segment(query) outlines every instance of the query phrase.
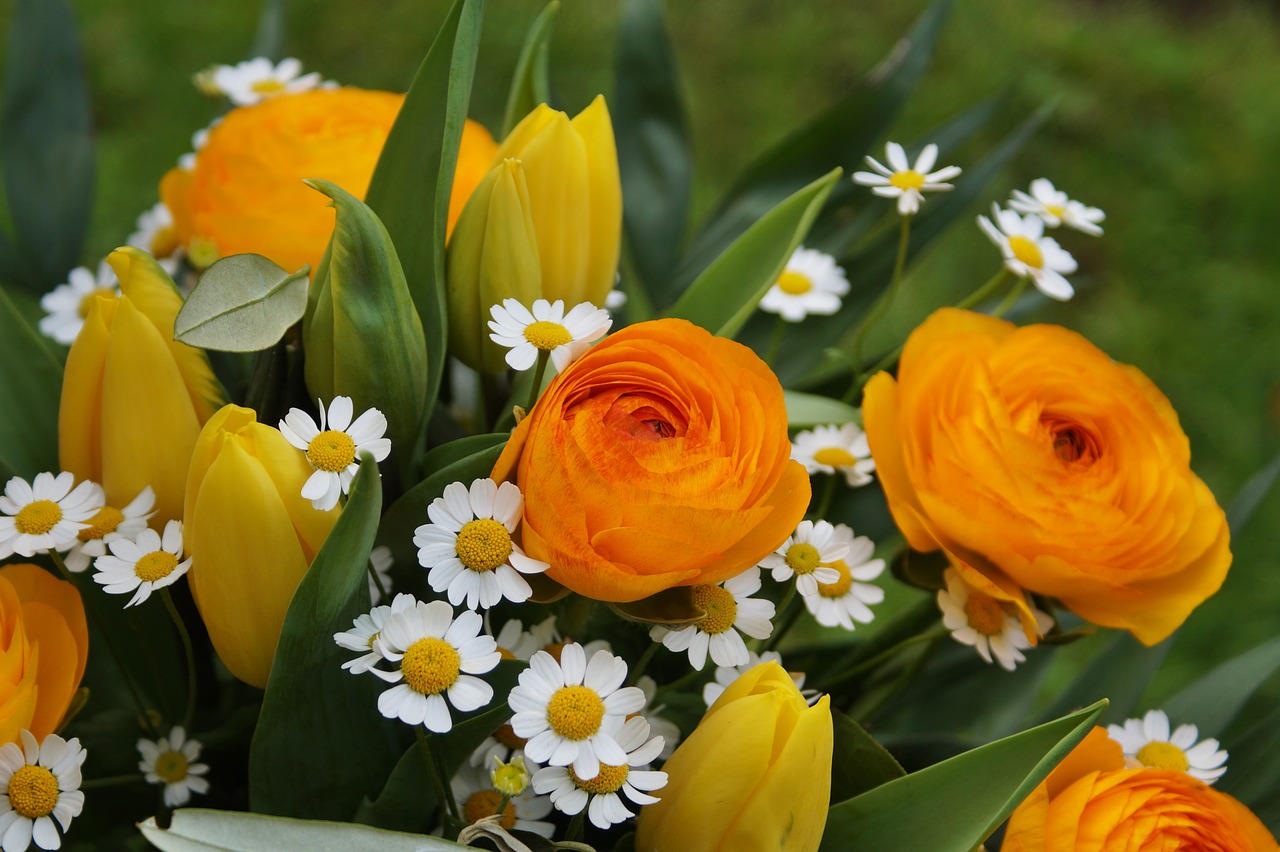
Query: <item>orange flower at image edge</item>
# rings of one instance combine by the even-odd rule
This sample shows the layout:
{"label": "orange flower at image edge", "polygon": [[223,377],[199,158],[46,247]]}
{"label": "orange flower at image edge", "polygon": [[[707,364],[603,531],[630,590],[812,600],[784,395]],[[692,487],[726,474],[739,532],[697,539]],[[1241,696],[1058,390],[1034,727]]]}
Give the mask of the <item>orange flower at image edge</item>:
{"label": "orange flower at image edge", "polygon": [[935,312],[907,338],[896,380],[883,372],[868,382],[863,403],[864,424],[890,509],[911,547],[919,551],[943,550],[1016,598],[1022,589],[1057,598],[1078,615],[1097,624],[1128,630],[1149,646],[1167,637],[1222,583],[1231,561],[1227,520],[1206,485],[1191,471],[1189,443],[1168,400],[1138,369],[1114,362],[1077,333],[1052,325],[1017,326],[985,315],[950,308]]}
{"label": "orange flower at image edge", "polygon": [[607,338],[557,376],[513,434],[492,473],[495,480],[514,478],[524,491],[523,546],[530,557],[550,563],[549,576],[575,592],[601,601],[636,601],[672,587],[721,582],[753,566],[786,539],[804,515],[810,498],[809,480],[803,466],[791,460],[782,388],[768,367],[747,347],[713,335],[683,320],[668,319],[635,324]]}

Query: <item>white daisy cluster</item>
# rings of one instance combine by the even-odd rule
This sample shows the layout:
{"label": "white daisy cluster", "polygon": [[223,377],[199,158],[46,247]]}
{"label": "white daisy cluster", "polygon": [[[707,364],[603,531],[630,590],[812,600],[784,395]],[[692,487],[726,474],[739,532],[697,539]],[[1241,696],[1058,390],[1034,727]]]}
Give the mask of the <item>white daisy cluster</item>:
{"label": "white daisy cluster", "polygon": [[515,299],[505,299],[502,304],[491,306],[490,338],[494,343],[509,349],[505,357],[507,365],[517,371],[527,370],[535,365],[540,355],[548,353],[557,371],[561,372],[588,349],[593,342],[604,336],[613,323],[608,313],[587,301],[576,305],[566,314],[563,300],[536,299],[531,310]]}
{"label": "white daisy cluster", "polygon": [[[1017,664],[1026,661],[1023,653],[1034,645],[1034,637],[1028,635],[1019,617],[1016,606],[970,587],[954,568],[947,568],[943,576],[947,588],[937,591],[937,603],[943,614],[943,623],[956,641],[973,647],[987,663],[996,662],[1007,671],[1013,671]],[[1044,635],[1055,623],[1050,616],[1037,608],[1028,600],[1024,600],[1035,622],[1037,635]]]}
{"label": "white daisy cluster", "polygon": [[842,297],[848,294],[850,287],[844,271],[832,256],[819,251],[800,246],[794,252],[782,272],[761,300],[758,307],[765,312],[777,314],[787,322],[798,323],[810,315],[830,316],[839,311]]}
{"label": "white daisy cluster", "polygon": [[1126,720],[1122,725],[1107,725],[1108,736],[1121,745],[1126,759],[1126,764],[1131,768],[1149,767],[1184,772],[1212,786],[1227,770],[1226,763],[1229,754],[1220,748],[1218,740],[1211,738],[1200,740],[1197,725],[1184,724],[1171,731],[1170,721],[1164,711],[1156,709],[1147,712],[1143,718]]}
{"label": "white daisy cluster", "polygon": [[902,217],[916,214],[924,200],[924,193],[954,189],[952,184],[946,182],[960,175],[962,170],[954,165],[934,170],[939,152],[938,145],[930,143],[921,150],[914,164],[910,162],[902,145],[895,142],[888,142],[885,148],[888,167],[868,155],[865,159],[874,172],[859,171],[852,174],[852,180],[857,184],[871,187],[872,193],[881,197],[897,199],[897,211]]}
{"label": "white daisy cluster", "polygon": [[775,581],[788,582],[793,579],[806,608],[820,625],[855,630],[856,623],[867,624],[875,617],[869,607],[884,601],[884,589],[872,583],[884,571],[884,560],[873,558],[875,547],[870,538],[855,535],[853,529],[843,524],[834,525],[824,520],[801,522],[793,534],[774,553],[767,555],[760,565],[770,571]]}

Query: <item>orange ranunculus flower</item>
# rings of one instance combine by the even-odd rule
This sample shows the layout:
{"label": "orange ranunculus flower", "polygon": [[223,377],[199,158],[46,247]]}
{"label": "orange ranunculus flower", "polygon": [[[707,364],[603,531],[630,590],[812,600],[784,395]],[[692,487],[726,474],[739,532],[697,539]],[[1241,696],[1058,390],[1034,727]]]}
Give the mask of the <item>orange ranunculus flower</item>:
{"label": "orange ranunculus flower", "polygon": [[33,564],[11,564],[0,569],[0,744],[18,741],[20,730],[27,729],[39,740],[57,729],[75,694],[84,673],[88,648],[88,634],[85,613],[78,589]]}
{"label": "orange ranunculus flower", "polygon": [[529,556],[550,563],[548,575],[573,591],[598,600],[629,603],[672,587],[721,582],[751,567],[785,540],[804,515],[811,495],[805,468],[791,459],[781,385],[765,364],[748,347],[713,335],[682,320],[666,319],[636,324],[606,338],[558,376],[514,432],[493,472],[495,480],[514,478],[524,491],[523,544]]}
{"label": "orange ranunculus flower", "polygon": [[984,315],[950,308],[937,311],[909,336],[896,380],[882,372],[867,384],[863,407],[864,423],[890,509],[912,548],[921,551],[943,549],[1006,590],[1022,589],[1057,598],[1084,619],[1129,631],[1145,644],[1155,644],[1173,632],[1199,604],[1220,587],[1231,561],[1226,517],[1207,487],[1190,469],[1189,443],[1167,398],[1136,368],[1116,363],[1076,333],[1049,324],[1021,327]]}
{"label": "orange ranunculus flower", "polygon": [[[193,169],[173,168],[161,182],[161,198],[172,211],[178,238],[196,265],[203,266],[220,257],[249,252],[261,254],[292,272],[307,263],[316,269],[335,224],[328,198],[302,184],[304,178],[318,178],[330,181],[363,199],[385,141],[403,102],[403,95],[343,87],[276,96],[256,105],[233,109],[209,133],[207,143],[197,152]],[[449,210],[449,233],[469,194],[486,174],[498,145],[484,127],[468,119],[464,128]]]}
{"label": "orange ranunculus flower", "polygon": [[1096,727],[1013,813],[1000,852],[1138,852],[1148,850],[1196,850],[1200,852],[1275,852],[1280,846],[1261,821],[1245,805],[1183,772],[1153,768],[1125,769],[1121,747]]}

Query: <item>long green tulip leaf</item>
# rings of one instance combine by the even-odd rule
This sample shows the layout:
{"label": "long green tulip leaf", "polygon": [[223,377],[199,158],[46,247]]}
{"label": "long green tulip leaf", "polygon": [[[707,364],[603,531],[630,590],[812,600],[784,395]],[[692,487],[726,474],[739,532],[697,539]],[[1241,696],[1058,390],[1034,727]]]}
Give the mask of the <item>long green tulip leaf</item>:
{"label": "long green tulip leaf", "polygon": [[550,43],[554,25],[560,6],[559,0],[552,0],[536,18],[527,33],[517,61],[505,109],[502,136],[507,136],[520,120],[530,113],[541,103],[550,103],[549,59]]}

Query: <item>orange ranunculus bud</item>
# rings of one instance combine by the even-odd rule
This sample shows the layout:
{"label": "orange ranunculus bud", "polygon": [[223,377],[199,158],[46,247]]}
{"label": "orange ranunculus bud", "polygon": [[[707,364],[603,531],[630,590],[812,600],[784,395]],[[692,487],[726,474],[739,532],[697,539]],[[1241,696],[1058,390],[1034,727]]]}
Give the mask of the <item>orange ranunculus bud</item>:
{"label": "orange ranunculus bud", "polygon": [[[161,182],[161,198],[172,212],[179,239],[196,265],[203,266],[220,257],[241,253],[260,253],[291,272],[308,263],[316,270],[335,223],[325,198],[301,183],[311,177],[329,181],[363,199],[382,148],[403,102],[403,95],[341,87],[276,96],[256,105],[232,109],[209,133],[207,142],[196,154],[194,169],[173,168]],[[464,127],[449,212],[449,232],[467,198],[487,170],[497,146],[487,130],[469,119]]]}
{"label": "orange ranunculus bud", "polygon": [[321,513],[300,495],[304,484],[313,471],[302,452],[291,446],[277,429],[257,422],[255,411],[229,404],[216,413],[201,432],[191,457],[185,502],[184,533],[192,564],[188,577],[199,610],[216,651],[233,675],[258,688],[266,685],[283,622],[295,590],[340,515],[340,508]]}
{"label": "orange ranunculus bud", "polygon": [[78,589],[33,564],[11,564],[0,569],[0,744],[19,741],[19,731],[26,728],[39,740],[57,730],[79,685],[85,669],[88,647],[86,616]]}
{"label": "orange ranunculus bud", "polygon": [[824,830],[830,793],[833,731],[828,695],[809,708],[791,678],[775,661],[750,669],[729,686],[663,767],[670,777],[659,802],[640,812],[635,845],[636,852],[718,852],[722,850],[770,849],[785,852],[811,852],[818,849]]}
{"label": "orange ranunculus bud", "polygon": [[1226,517],[1203,482],[1191,471],[1188,441],[1167,398],[1137,369],[1116,363],[1075,332],[1046,324],[1022,328],[982,314],[948,308],[937,311],[908,337],[896,380],[882,372],[867,384],[863,407],[864,423],[889,507],[910,545],[920,551],[943,549],[1004,588],[1020,588],[1060,599],[1070,610],[1097,624],[1128,630],[1146,645],[1160,642],[1221,585],[1231,561]]}
{"label": "orange ranunculus bud", "polygon": [[97,295],[66,360],[59,416],[59,447],[61,467],[75,474],[77,479],[102,483],[109,506],[124,507],[149,485],[157,495],[151,525],[160,530],[168,520],[180,519],[187,469],[197,434],[216,408],[222,394],[204,351],[173,341],[174,320],[183,302],[169,277],[149,255],[135,248],[119,248],[106,259],[120,278],[121,296]]}
{"label": "orange ranunculus bud", "polygon": [[524,491],[523,545],[528,556],[551,564],[548,575],[573,591],[598,600],[629,603],[675,586],[719,583],[755,565],[789,536],[807,509],[811,493],[805,468],[791,460],[782,390],[774,374],[749,348],[675,318],[635,324],[600,342],[556,378],[514,432],[493,472],[494,480],[514,478]]}
{"label": "orange ranunculus bud", "polygon": [[1104,728],[1095,728],[1013,813],[1000,852],[1139,852],[1143,850],[1219,850],[1223,852],[1275,852],[1280,846],[1258,817],[1239,801],[1180,771],[1150,768],[1126,769],[1120,745],[1109,739]]}

